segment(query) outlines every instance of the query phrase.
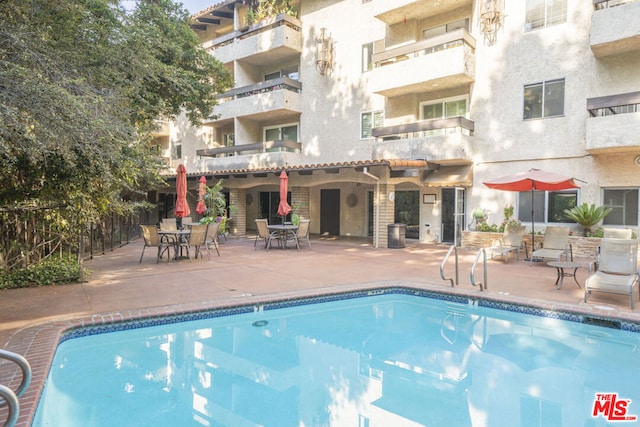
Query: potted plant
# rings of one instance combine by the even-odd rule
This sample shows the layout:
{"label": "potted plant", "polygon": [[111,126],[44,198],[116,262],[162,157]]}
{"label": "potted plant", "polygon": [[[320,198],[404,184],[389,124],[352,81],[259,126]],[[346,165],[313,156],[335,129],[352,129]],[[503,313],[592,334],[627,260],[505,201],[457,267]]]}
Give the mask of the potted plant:
{"label": "potted plant", "polygon": [[591,228],[596,225],[610,213],[613,209],[602,206],[597,207],[593,204],[583,203],[572,208],[564,210],[565,215],[570,219],[574,221],[583,227],[583,236],[587,237],[592,235],[592,231]]}

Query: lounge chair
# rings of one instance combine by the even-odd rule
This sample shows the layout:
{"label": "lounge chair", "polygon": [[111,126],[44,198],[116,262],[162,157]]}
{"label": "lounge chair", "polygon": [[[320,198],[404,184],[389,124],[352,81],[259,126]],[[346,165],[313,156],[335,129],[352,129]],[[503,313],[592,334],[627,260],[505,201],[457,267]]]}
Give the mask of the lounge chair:
{"label": "lounge chair", "polygon": [[300,246],[299,242],[306,240],[308,244],[309,248],[311,248],[309,238],[309,230],[310,222],[309,218],[304,220],[300,220],[298,228],[295,233],[291,233],[291,240],[295,241],[297,249],[299,250]]}
{"label": "lounge chair", "polygon": [[626,295],[630,296],[631,309],[634,310],[635,296],[635,289],[638,282],[637,256],[638,246],[638,240],[634,239],[626,239],[604,238],[601,240],[598,266],[598,270],[587,278],[585,285],[585,293],[584,298],[585,304],[592,292],[600,292]]}
{"label": "lounge chair", "polygon": [[603,231],[603,237],[606,238],[631,239],[632,237],[632,229],[622,229],[608,228],[604,228]]}
{"label": "lounge chair", "polygon": [[518,261],[520,258],[520,253],[525,230],[525,226],[506,225],[502,238],[493,241],[491,247],[486,250],[491,256],[492,259],[494,255],[499,255],[503,257],[505,263],[507,263],[509,253],[516,252]]}
{"label": "lounge chair", "polygon": [[558,261],[564,255],[566,261],[573,261],[572,247],[569,243],[569,227],[563,226],[547,226],[545,232],[542,247],[533,251],[530,258],[531,263],[533,263],[534,259],[553,259]]}
{"label": "lounge chair", "polygon": [[157,253],[156,264],[160,260],[166,251],[170,259],[170,254],[169,252],[170,248],[174,246],[173,243],[166,240],[160,238],[157,228],[154,226],[144,225],[140,225],[141,231],[142,236],[144,240],[144,245],[142,253],[140,258],[139,263],[141,263],[143,258],[146,247],[157,247]]}
{"label": "lounge chair", "polygon": [[255,221],[257,229],[257,234],[254,243],[254,248],[255,248],[258,240],[263,239],[265,243],[264,249],[268,249],[271,247],[271,243],[274,237],[272,233],[269,232],[268,227],[268,223],[267,219],[256,219]]}

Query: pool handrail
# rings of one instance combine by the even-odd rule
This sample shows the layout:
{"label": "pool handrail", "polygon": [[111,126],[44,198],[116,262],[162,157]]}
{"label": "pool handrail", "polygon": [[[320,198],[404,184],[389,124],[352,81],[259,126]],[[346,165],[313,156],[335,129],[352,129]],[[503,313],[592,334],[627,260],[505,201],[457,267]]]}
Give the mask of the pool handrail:
{"label": "pool handrail", "polygon": [[[442,262],[440,266],[440,275],[443,280],[449,280],[451,283],[451,287],[454,287],[456,285],[459,285],[459,260],[458,253],[456,245],[452,245],[449,249]],[[452,252],[455,252],[455,285],[452,278],[446,278],[444,272],[444,268],[447,261]]]}
{"label": "pool handrail", "polygon": [[25,392],[29,385],[31,380],[32,375],[32,371],[30,366],[27,360],[22,356],[18,354],[4,349],[0,349],[0,359],[5,359],[16,363],[22,372],[22,379],[21,383],[15,391],[16,396],[19,397]]}
{"label": "pool handrail", "polygon": [[13,427],[18,419],[19,413],[19,402],[18,398],[25,392],[31,382],[32,372],[31,368],[27,360],[22,356],[16,353],[4,349],[0,349],[0,359],[5,359],[16,363],[22,372],[22,380],[15,392],[8,387],[0,384],[0,395],[8,405],[8,415],[3,427]]}
{"label": "pool handrail", "polygon": [[[481,291],[487,289],[487,281],[486,252],[485,248],[480,248],[477,254],[471,269],[470,274],[470,281],[473,286],[479,286]],[[484,279],[483,283],[476,283],[475,278],[475,270],[479,260],[481,254],[483,254],[483,261]],[[484,283],[484,287],[483,284]]]}
{"label": "pool handrail", "polygon": [[14,392],[10,388],[0,384],[0,396],[8,405],[8,415],[3,427],[14,427],[19,415],[19,403],[18,398]]}

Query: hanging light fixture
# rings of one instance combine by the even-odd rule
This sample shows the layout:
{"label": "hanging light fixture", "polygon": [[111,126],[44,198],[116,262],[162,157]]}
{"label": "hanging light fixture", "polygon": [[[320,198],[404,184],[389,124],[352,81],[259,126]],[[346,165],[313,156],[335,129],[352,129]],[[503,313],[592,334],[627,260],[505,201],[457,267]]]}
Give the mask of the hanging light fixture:
{"label": "hanging light fixture", "polygon": [[485,41],[488,45],[493,45],[496,41],[497,31],[503,26],[504,16],[504,0],[482,0],[482,5],[480,15],[480,22],[481,32],[483,33]]}
{"label": "hanging light fixture", "polygon": [[326,28],[321,28],[320,34],[316,39],[316,66],[319,70],[321,75],[328,75],[333,69],[334,46],[335,44],[330,34],[328,36],[327,33]]}

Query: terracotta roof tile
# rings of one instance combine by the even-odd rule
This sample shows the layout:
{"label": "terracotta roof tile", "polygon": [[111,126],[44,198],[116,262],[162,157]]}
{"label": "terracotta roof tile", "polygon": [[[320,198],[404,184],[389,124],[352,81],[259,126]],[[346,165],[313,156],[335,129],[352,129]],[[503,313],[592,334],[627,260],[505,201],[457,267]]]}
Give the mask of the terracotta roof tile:
{"label": "terracotta roof tile", "polygon": [[[419,168],[427,167],[428,163],[426,160],[388,159],[381,159],[379,160],[363,160],[340,162],[309,164],[293,166],[284,166],[264,168],[249,168],[229,169],[213,171],[206,171],[188,172],[187,176],[214,175],[228,175],[237,174],[264,173],[284,171],[317,170],[343,168],[349,168],[375,166],[387,166],[392,169]],[[176,173],[170,173],[166,176],[174,176]]]}

